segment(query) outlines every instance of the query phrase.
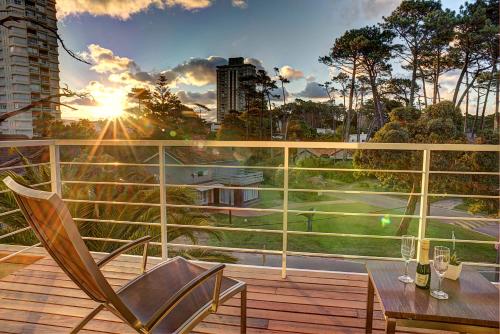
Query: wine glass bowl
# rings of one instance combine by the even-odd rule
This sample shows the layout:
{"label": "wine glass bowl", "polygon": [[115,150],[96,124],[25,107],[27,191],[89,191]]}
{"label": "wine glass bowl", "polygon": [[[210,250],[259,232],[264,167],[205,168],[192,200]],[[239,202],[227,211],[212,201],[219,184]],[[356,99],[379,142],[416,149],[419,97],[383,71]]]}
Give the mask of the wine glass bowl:
{"label": "wine glass bowl", "polygon": [[440,246],[436,246],[434,249],[434,257],[433,266],[435,270],[438,275],[439,279],[438,290],[431,290],[431,296],[438,299],[447,299],[449,298],[448,294],[442,291],[442,281],[445,273],[448,269],[450,258],[450,249],[446,247]]}
{"label": "wine glass bowl", "polygon": [[408,265],[412,258],[413,258],[415,251],[415,237],[410,235],[403,235],[401,241],[401,254],[405,262],[405,271],[404,275],[398,277],[398,280],[406,284],[411,283],[415,282],[414,281],[408,274]]}

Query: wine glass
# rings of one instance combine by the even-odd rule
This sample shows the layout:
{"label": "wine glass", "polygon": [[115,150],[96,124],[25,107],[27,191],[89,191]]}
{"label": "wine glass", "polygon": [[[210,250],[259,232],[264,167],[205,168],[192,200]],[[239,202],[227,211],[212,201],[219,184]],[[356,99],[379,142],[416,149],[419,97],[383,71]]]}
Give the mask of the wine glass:
{"label": "wine glass", "polygon": [[434,251],[434,257],[433,266],[438,275],[439,279],[438,289],[430,291],[432,296],[438,299],[448,299],[448,294],[443,291],[441,287],[443,278],[446,271],[447,271],[450,259],[450,249],[446,247],[440,246],[435,246]]}
{"label": "wine glass", "polygon": [[415,250],[415,237],[411,235],[403,235],[402,238],[401,248],[401,252],[402,256],[405,261],[405,271],[404,275],[398,277],[398,279],[402,282],[406,284],[408,283],[412,283],[415,281],[409,276],[408,275],[408,265],[412,258],[413,258]]}

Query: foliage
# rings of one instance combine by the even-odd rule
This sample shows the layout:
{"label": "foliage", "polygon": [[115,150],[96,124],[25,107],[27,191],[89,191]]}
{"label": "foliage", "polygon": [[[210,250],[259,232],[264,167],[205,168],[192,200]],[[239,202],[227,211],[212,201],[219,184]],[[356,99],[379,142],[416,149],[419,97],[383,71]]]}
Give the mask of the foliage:
{"label": "foliage", "polygon": [[61,120],[55,119],[55,117],[49,113],[40,113],[40,116],[34,119],[34,133],[43,138],[70,139],[85,139],[98,138],[93,123],[86,119],[81,119],[77,121],[66,124]]}

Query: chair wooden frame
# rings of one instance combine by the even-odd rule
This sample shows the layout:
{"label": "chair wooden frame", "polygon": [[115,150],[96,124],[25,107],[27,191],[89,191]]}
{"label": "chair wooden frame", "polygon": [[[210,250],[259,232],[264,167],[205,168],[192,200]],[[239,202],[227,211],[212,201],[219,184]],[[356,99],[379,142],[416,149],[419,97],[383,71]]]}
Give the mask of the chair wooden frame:
{"label": "chair wooden frame", "polygon": [[[147,250],[152,237],[146,236],[131,242],[110,253],[97,262],[93,259],[80,234],[66,206],[62,200],[56,193],[46,192],[25,187],[14,181],[10,176],[3,180],[7,187],[12,191],[23,214],[42,244],[66,274],[71,278],[73,282],[98,304],[86,317],[72,329],[71,333],[77,333],[103,309],[107,309],[133,328],[139,333],[150,333],[186,298],[210,279],[214,279],[213,291],[211,300],[202,305],[177,328],[174,333],[188,333],[209,314],[217,312],[219,305],[239,293],[241,294],[241,333],[246,334],[246,283],[231,279],[230,287],[221,292],[224,264],[216,265],[206,270],[193,264],[189,264],[203,271],[186,283],[166,300],[162,304],[147,321],[141,321],[120,297],[120,293],[138,282],[148,274],[174,261],[186,261],[177,257],[161,263],[146,272],[147,258]],[[100,269],[118,256],[138,246],[144,246],[141,268],[141,275],[132,280],[115,292],[102,273]],[[69,260],[66,251],[71,256]]]}

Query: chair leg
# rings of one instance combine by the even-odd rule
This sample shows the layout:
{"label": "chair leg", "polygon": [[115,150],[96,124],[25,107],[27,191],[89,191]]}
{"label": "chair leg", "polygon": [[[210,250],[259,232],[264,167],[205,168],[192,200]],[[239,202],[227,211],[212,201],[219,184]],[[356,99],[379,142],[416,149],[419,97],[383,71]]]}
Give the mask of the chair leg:
{"label": "chair leg", "polygon": [[241,292],[241,317],[240,321],[241,330],[241,334],[246,334],[247,324],[247,290],[246,285],[243,290]]}
{"label": "chair leg", "polygon": [[75,334],[82,330],[85,325],[91,320],[103,309],[104,305],[102,304],[100,304],[93,310],[79,323],[71,330],[70,334]]}

